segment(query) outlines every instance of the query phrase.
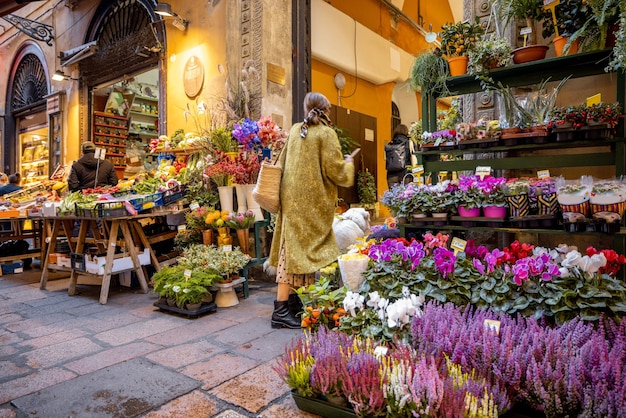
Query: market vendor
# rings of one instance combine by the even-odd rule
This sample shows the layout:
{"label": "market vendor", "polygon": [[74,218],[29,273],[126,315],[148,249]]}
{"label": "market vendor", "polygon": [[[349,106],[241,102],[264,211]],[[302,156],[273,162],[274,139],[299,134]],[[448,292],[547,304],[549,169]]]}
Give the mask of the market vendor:
{"label": "market vendor", "polygon": [[113,165],[109,160],[100,160],[95,158],[96,147],[93,142],[87,141],[81,145],[82,154],[81,158],[73,163],[68,179],[68,187],[71,192],[80,191],[85,189],[108,185],[113,186],[117,185],[118,181],[117,174]]}

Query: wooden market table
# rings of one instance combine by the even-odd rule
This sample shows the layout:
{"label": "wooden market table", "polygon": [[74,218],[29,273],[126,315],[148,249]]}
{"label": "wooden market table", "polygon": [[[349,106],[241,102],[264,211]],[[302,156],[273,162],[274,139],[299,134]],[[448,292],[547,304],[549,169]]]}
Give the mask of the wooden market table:
{"label": "wooden market table", "polygon": [[[133,216],[123,216],[97,219],[92,217],[65,216],[43,217],[44,224],[43,228],[47,236],[42,242],[46,249],[42,264],[42,273],[40,283],[40,289],[45,290],[50,270],[65,271],[71,272],[68,293],[71,296],[75,294],[78,275],[94,276],[102,279],[99,302],[103,305],[107,303],[112,275],[121,273],[125,271],[135,271],[142,291],[147,294],[148,290],[146,274],[139,260],[138,245],[148,250],[150,261],[156,272],[160,270],[159,261],[151,247],[151,242],[157,242],[163,240],[165,236],[173,238],[177,231],[170,231],[154,239],[147,238],[140,222],[142,219],[162,217],[172,214],[180,213],[180,211],[161,211],[152,213],[143,213]],[[72,253],[80,255],[84,253],[87,245],[97,245],[99,254],[106,251],[104,274],[95,274],[76,269],[74,265],[69,268],[60,266],[50,262],[50,256],[55,250],[57,239],[62,233],[66,235]],[[126,248],[132,262],[132,267],[121,271],[112,271],[118,244]],[[80,226],[77,238],[73,237],[74,223],[80,220]]]}
{"label": "wooden market table", "polygon": [[[0,255],[0,263],[8,261],[14,261],[32,257],[43,257],[43,240],[42,236],[43,230],[43,223],[41,219],[37,217],[18,216],[14,217],[0,217],[0,224],[4,229],[0,229],[0,242],[16,240],[32,240],[32,248],[27,249],[26,253],[10,255]],[[30,226],[26,226],[26,223],[30,223]],[[3,227],[8,227],[7,230]],[[0,275],[2,275],[1,270]]]}

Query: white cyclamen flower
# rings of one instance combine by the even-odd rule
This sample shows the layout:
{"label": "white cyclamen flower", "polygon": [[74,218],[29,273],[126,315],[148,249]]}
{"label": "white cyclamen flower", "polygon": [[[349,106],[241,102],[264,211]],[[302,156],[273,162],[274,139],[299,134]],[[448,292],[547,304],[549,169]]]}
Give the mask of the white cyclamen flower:
{"label": "white cyclamen flower", "polygon": [[362,309],[363,307],[364,297],[357,293],[351,292],[353,291],[348,291],[344,299],[343,304],[345,310],[350,313],[352,317],[356,317],[356,309]]}
{"label": "white cyclamen flower", "polygon": [[380,299],[380,296],[378,292],[376,291],[369,293],[369,299],[366,304],[369,307],[373,308],[377,306]]}
{"label": "white cyclamen flower", "polygon": [[582,257],[580,252],[576,251],[569,251],[565,256],[565,257],[561,263],[562,267],[573,268],[579,266],[580,261],[581,257]]}

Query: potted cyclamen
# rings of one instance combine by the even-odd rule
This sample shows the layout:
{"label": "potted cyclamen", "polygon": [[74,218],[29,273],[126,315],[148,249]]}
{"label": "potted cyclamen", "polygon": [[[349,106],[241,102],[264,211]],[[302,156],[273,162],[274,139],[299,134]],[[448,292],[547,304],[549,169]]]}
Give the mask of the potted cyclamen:
{"label": "potted cyclamen", "polygon": [[487,218],[495,218],[502,219],[506,217],[507,209],[507,201],[502,187],[506,184],[506,178],[502,177],[494,177],[488,176],[479,181],[479,187],[484,195],[482,204],[483,216]]}
{"label": "potted cyclamen", "polygon": [[481,212],[481,205],[483,201],[483,193],[479,186],[480,178],[475,175],[467,176],[461,175],[459,178],[458,189],[455,195],[459,216],[464,217],[479,217]]}

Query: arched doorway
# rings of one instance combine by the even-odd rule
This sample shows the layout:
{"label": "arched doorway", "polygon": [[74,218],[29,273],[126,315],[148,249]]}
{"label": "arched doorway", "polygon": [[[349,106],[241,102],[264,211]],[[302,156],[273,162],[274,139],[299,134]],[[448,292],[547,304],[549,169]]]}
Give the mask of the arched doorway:
{"label": "arched doorway", "polygon": [[28,41],[18,50],[12,66],[8,84],[11,88],[8,95],[6,104],[7,114],[5,121],[5,134],[3,143],[2,166],[5,172],[19,172],[22,176],[24,184],[39,181],[46,178],[50,175],[49,157],[48,124],[46,110],[46,97],[49,92],[48,70],[43,51],[36,43]]}

